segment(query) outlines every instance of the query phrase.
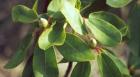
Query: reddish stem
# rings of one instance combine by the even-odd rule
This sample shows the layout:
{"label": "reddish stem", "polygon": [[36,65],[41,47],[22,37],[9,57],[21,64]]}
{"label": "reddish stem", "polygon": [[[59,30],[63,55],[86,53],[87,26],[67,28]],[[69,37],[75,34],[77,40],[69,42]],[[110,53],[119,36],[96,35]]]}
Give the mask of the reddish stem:
{"label": "reddish stem", "polygon": [[49,15],[48,20],[48,24],[51,25],[51,19],[52,19]]}
{"label": "reddish stem", "polygon": [[97,53],[100,53],[101,51],[101,47],[100,46],[96,46],[95,49]]}

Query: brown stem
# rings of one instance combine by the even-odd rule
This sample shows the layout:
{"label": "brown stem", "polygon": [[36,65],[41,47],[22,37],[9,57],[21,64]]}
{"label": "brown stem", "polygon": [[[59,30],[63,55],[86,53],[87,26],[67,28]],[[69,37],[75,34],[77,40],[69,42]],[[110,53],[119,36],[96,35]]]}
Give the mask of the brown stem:
{"label": "brown stem", "polygon": [[66,72],[64,76],[64,77],[68,77],[71,71],[73,63],[71,62],[69,62]]}

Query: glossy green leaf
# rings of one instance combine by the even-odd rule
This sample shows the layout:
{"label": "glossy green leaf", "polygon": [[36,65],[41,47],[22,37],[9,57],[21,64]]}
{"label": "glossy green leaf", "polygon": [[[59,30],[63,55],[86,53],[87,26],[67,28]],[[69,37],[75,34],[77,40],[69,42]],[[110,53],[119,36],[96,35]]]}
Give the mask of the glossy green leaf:
{"label": "glossy green leaf", "polygon": [[71,77],[89,77],[90,76],[91,68],[90,62],[81,62],[77,63],[72,72]]}
{"label": "glossy green leaf", "polygon": [[120,8],[125,6],[131,2],[133,0],[107,0],[106,3],[107,4],[112,7],[116,8]]}
{"label": "glossy green leaf", "polygon": [[122,77],[122,75],[118,68],[115,64],[106,54],[102,53],[98,55],[97,58],[99,68],[101,77]]}
{"label": "glossy green leaf", "polygon": [[30,34],[28,34],[22,41],[19,45],[17,49],[15,54],[14,55],[11,59],[10,61],[9,59],[9,61],[4,67],[8,69],[10,69],[15,67],[19,65],[25,58],[28,52],[28,49],[32,41],[31,42],[32,38],[32,35]]}
{"label": "glossy green leaf", "polygon": [[32,9],[33,9],[33,10],[37,15],[38,7],[38,0],[35,0],[35,2]]}
{"label": "glossy green leaf", "polygon": [[138,33],[140,32],[140,28],[139,24],[140,24],[139,20],[140,18],[140,13],[139,15],[140,11],[140,4],[135,4],[137,5],[134,5],[129,14],[128,22],[129,26],[130,34],[130,38],[128,43],[129,43],[130,50],[135,53],[133,54],[136,55],[140,55],[140,41],[139,38],[140,40],[140,35]]}
{"label": "glossy green leaf", "polygon": [[115,55],[113,55],[109,52],[105,50],[104,49],[105,54],[109,56],[112,60],[113,62],[114,60],[114,62],[119,69],[123,76],[124,77],[130,77],[129,71],[126,65],[120,60],[119,61],[119,57],[118,59]]}
{"label": "glossy green leaf", "polygon": [[53,47],[48,48],[50,49],[44,50],[47,52],[45,52],[37,47],[35,50],[33,60],[33,68],[35,76],[36,77],[58,77],[58,70],[55,54],[53,48]]}
{"label": "glossy green leaf", "polygon": [[40,48],[44,50],[48,49],[50,46],[57,45],[62,45],[64,43],[66,35],[64,28],[62,23],[53,23],[51,28],[47,28],[47,29],[43,31],[39,38],[38,43]]}
{"label": "glossy green leaf", "polygon": [[127,68],[117,57],[113,55],[109,52],[105,50],[103,50],[97,57],[97,61],[98,63],[101,76],[102,77],[130,77],[129,72]]}
{"label": "glossy green leaf", "polygon": [[[47,11],[48,9],[48,13],[47,14],[51,17],[55,19],[63,19],[64,17],[60,11],[63,6],[64,0],[52,0],[49,5]],[[66,0],[74,6],[76,5],[77,0]],[[54,6],[55,6],[55,7],[54,8]]]}
{"label": "glossy green leaf", "polygon": [[100,43],[103,45],[108,46],[114,46],[118,44],[118,42],[119,44],[122,38],[121,32],[111,24],[103,20],[95,18],[93,20],[93,15],[91,14],[90,13],[89,20],[90,21],[86,20],[86,23],[88,27],[89,28],[96,39]]}
{"label": "glossy green leaf", "polygon": [[37,47],[34,52],[33,59],[33,70],[35,77],[44,77],[45,75],[45,55],[44,51],[40,49]]}
{"label": "glossy green leaf", "polygon": [[78,10],[78,9],[75,8],[71,3],[66,0],[65,0],[63,4],[63,9],[62,7],[61,11],[65,17],[68,22],[74,30],[76,32],[80,34],[83,34],[85,32],[85,28],[83,24],[83,19]]}
{"label": "glossy green leaf", "polygon": [[95,20],[93,19],[97,18],[95,19],[100,19],[105,21],[113,25],[120,30],[123,36],[125,36],[127,34],[128,28],[127,24],[120,18],[116,15],[115,14],[103,11],[98,11],[100,12],[95,12],[89,15],[93,15],[91,17],[91,19]]}
{"label": "glossy green leaf", "polygon": [[34,75],[32,65],[32,57],[30,57],[27,62],[22,73],[22,77],[34,77]]}
{"label": "glossy green leaf", "polygon": [[80,0],[81,2],[81,8],[86,8],[86,7],[90,5],[88,4],[91,4],[97,0]]}
{"label": "glossy green leaf", "polygon": [[58,77],[58,72],[59,74],[58,70],[56,58],[55,53],[53,47],[50,48],[46,50],[48,52],[45,52],[45,57],[46,69],[47,77]]}
{"label": "glossy green leaf", "polygon": [[68,1],[76,8],[80,10],[81,6],[81,1],[79,0],[66,0]]}
{"label": "glossy green leaf", "polygon": [[76,4],[78,0],[66,0],[68,1],[75,7]]}
{"label": "glossy green leaf", "polygon": [[76,7],[79,11],[81,8],[81,2],[82,1],[78,0],[77,1],[75,5],[75,9]]}
{"label": "glossy green leaf", "polygon": [[61,7],[62,9],[63,0],[52,0],[49,4],[47,11],[49,16],[55,19],[62,19],[63,17],[63,16],[60,11]]}
{"label": "glossy green leaf", "polygon": [[13,6],[12,13],[12,17],[13,21],[17,22],[28,23],[32,23],[36,21],[38,17],[36,13],[31,9],[23,5],[18,5],[14,7]]}
{"label": "glossy green leaf", "polygon": [[130,51],[129,60],[128,58],[129,61],[128,62],[129,66],[134,66],[135,68],[139,68],[140,66],[140,60],[139,62],[140,58],[140,34],[139,36],[140,30],[140,25],[139,27],[140,21],[139,22],[140,18],[140,4],[135,4],[131,9],[129,13],[128,21],[129,27],[130,33],[129,31],[130,34],[128,35],[130,35],[128,43]]}
{"label": "glossy green leaf", "polygon": [[79,37],[72,34],[67,34],[67,36],[65,42],[62,46],[59,46],[57,47],[59,51],[63,56],[66,60],[71,61],[80,61],[78,62],[83,61],[89,61],[94,59],[94,54],[91,52],[93,52],[87,44],[81,39]]}

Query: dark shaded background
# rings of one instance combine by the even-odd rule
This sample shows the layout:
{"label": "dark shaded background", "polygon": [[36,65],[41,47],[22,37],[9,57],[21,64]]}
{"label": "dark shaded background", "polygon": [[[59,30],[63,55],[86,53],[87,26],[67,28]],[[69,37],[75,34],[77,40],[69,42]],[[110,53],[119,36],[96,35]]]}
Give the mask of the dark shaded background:
{"label": "dark shaded background", "polygon": [[23,68],[24,63],[23,63],[16,68],[15,69],[7,70],[3,68],[3,67],[11,57],[14,53],[18,44],[26,34],[30,28],[30,26],[28,25],[24,25],[20,23],[13,23],[12,21],[11,14],[11,10],[13,6],[19,4],[23,4],[28,6],[31,7],[34,1],[35,0],[0,0],[0,77],[20,77],[21,73],[21,72]]}

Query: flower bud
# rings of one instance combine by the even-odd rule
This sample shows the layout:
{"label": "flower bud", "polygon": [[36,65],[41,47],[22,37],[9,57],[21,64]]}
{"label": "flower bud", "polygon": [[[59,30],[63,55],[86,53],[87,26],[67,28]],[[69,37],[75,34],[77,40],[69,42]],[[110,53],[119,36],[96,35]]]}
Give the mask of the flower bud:
{"label": "flower bud", "polygon": [[91,38],[90,42],[90,46],[93,48],[95,48],[97,46],[97,42],[95,38]]}
{"label": "flower bud", "polygon": [[39,23],[39,25],[44,27],[45,29],[48,25],[48,21],[44,18],[40,18]]}

